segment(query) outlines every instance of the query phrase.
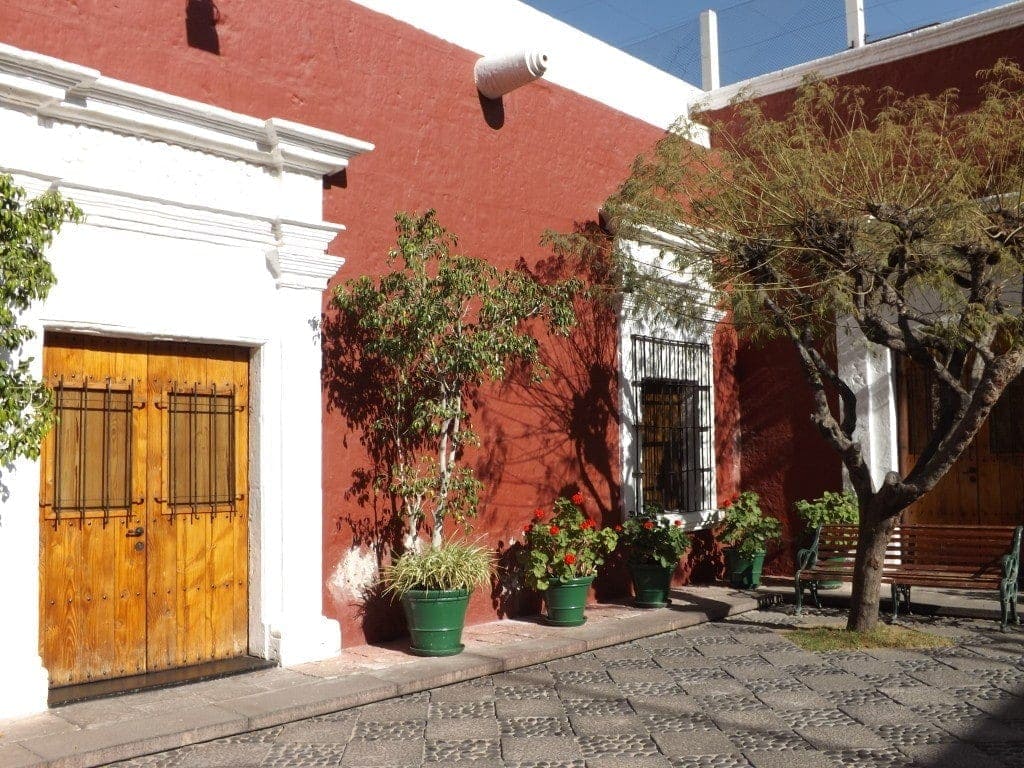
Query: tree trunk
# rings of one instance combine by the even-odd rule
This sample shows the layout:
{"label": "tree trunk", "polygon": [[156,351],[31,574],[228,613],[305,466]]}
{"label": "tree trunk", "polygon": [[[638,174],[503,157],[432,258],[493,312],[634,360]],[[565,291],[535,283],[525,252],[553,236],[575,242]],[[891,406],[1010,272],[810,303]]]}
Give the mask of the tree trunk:
{"label": "tree trunk", "polygon": [[867,508],[861,510],[857,551],[855,561],[851,601],[847,630],[866,631],[873,629],[878,623],[880,586],[886,549],[892,533],[897,524],[899,509],[894,510],[882,506],[876,497]]}

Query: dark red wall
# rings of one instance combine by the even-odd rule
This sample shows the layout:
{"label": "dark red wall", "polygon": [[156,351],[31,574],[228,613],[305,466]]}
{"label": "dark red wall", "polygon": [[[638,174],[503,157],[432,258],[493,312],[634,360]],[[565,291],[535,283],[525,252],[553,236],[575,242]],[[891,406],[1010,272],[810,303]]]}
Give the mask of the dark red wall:
{"label": "dark red wall", "polygon": [[[462,251],[508,266],[522,258],[532,265],[550,255],[537,244],[544,229],[567,231],[594,221],[600,204],[626,174],[632,158],[658,138],[660,130],[542,80],[506,96],[502,114],[483,108],[471,77],[477,55],[343,0],[306,0],[288,3],[219,0],[216,26],[203,17],[204,3],[158,0],[38,0],[32,3],[0,3],[0,41],[100,69],[106,75],[261,117],[282,117],[374,142],[377,150],[354,160],[346,173],[324,184],[324,218],[349,227],[330,249],[348,260],[338,278],[380,272],[393,237],[393,215],[400,210],[438,209],[442,223],[460,236]],[[546,346],[552,377],[541,385],[497,387],[485,392],[475,419],[484,441],[469,457],[487,484],[478,530],[503,547],[536,505],[548,505],[560,491],[582,489],[609,523],[618,521],[619,493],[617,360],[614,319],[610,313],[584,311],[582,328],[571,341]],[[367,464],[358,433],[350,427],[343,402],[325,409],[324,434],[325,577],[353,543],[378,538],[387,512],[374,498],[361,502],[353,491],[355,474]],[[325,589],[325,613],[341,621],[346,646],[399,632],[393,610],[354,599],[336,599]],[[719,446],[729,467],[719,475],[725,497],[735,488],[735,407],[731,374],[721,373]],[[479,593],[471,606],[470,621],[485,620],[519,604]],[[728,338],[715,345],[719,360],[731,359],[734,349]],[[185,9],[196,11],[189,27]]]}

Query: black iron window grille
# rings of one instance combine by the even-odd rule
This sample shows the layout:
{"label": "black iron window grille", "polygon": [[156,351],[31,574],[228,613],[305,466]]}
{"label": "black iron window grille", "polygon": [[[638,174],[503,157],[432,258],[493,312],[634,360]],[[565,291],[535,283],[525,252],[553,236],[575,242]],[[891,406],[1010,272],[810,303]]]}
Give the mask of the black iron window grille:
{"label": "black iron window grille", "polygon": [[68,514],[75,514],[81,519],[101,516],[105,525],[113,514],[131,518],[132,500],[132,432],[133,388],[130,382],[126,388],[115,388],[110,380],[92,383],[86,378],[80,386],[68,387],[62,376],[55,387],[55,423],[53,441],[52,478],[53,485],[52,516],[55,523]]}
{"label": "black iron window grille", "polygon": [[712,508],[713,486],[713,447],[711,443],[711,391],[712,373],[709,345],[665,340],[639,336],[632,336],[633,382],[637,403],[635,477],[637,510],[648,504],[656,504],[666,511],[693,512]]}
{"label": "black iron window grille", "polygon": [[167,397],[169,449],[167,458],[168,478],[168,498],[163,500],[172,515],[187,511],[195,517],[201,513],[235,512],[237,501],[235,455],[235,420],[237,407],[234,389],[218,390],[216,386],[201,389],[195,386],[187,390],[172,389]]}

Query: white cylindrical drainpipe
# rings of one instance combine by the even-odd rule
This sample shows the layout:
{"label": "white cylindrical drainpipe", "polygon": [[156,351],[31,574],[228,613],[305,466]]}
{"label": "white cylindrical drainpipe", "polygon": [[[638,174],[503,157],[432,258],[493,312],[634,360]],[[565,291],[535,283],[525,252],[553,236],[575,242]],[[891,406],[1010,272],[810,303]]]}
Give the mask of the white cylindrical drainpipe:
{"label": "white cylindrical drainpipe", "polygon": [[521,51],[516,53],[502,56],[483,57],[476,62],[474,69],[474,81],[481,94],[488,98],[495,99],[519,87],[527,84],[541,77],[546,71],[548,59],[546,54],[534,51]]}

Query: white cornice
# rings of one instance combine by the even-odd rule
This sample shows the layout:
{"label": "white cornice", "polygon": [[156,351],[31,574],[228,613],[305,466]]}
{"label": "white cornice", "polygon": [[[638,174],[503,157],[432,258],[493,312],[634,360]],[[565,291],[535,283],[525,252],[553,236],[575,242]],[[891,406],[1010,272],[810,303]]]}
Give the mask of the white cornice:
{"label": "white cornice", "polygon": [[267,263],[277,281],[278,287],[319,290],[323,292],[330,280],[344,263],[345,259],[324,253],[325,249],[343,227],[331,224],[312,225],[308,223],[283,220],[276,220],[272,229],[276,239],[275,246],[267,251]]}
{"label": "white cornice", "polygon": [[693,106],[694,111],[709,111],[726,107],[737,96],[747,93],[753,98],[795,89],[805,77],[812,74],[826,78],[831,78],[907,58],[1024,25],[1024,2],[1014,2],[972,15],[883,40],[726,86],[711,92]]}
{"label": "white cornice", "polygon": [[321,175],[335,173],[347,167],[350,158],[373,149],[373,145],[361,140],[276,118],[264,120],[106,77],[98,71],[9,46],[0,44],[0,103],[33,112],[43,117],[110,130],[192,148],[276,169]]}

